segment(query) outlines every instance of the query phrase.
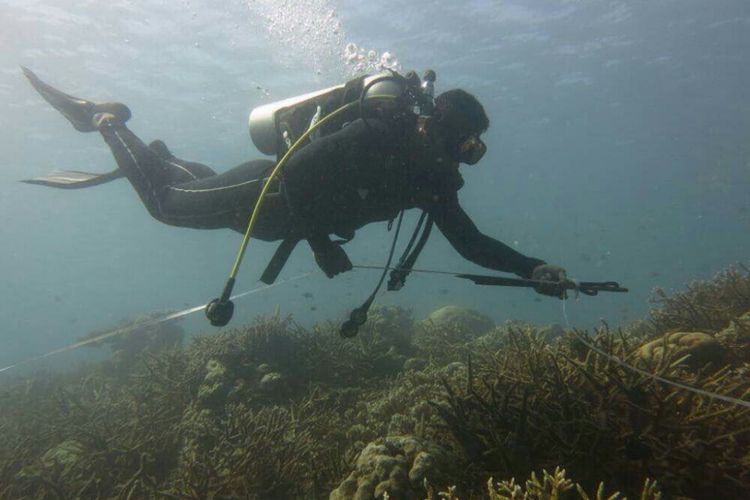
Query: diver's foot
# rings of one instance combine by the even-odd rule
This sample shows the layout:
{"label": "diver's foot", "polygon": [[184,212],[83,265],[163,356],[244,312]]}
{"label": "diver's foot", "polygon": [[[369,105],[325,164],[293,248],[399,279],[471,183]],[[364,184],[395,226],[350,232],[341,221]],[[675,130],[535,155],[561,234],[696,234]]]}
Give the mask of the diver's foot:
{"label": "diver's foot", "polygon": [[[97,130],[99,125],[106,121],[123,124],[130,118],[131,114],[129,109],[124,104],[108,102],[99,104],[72,96],[64,93],[47,84],[40,79],[28,68],[22,67],[23,72],[37,92],[51,105],[61,113],[73,125],[76,130],[83,132],[92,132]],[[101,120],[104,115],[108,116],[107,120]],[[97,119],[97,115],[102,115]]]}

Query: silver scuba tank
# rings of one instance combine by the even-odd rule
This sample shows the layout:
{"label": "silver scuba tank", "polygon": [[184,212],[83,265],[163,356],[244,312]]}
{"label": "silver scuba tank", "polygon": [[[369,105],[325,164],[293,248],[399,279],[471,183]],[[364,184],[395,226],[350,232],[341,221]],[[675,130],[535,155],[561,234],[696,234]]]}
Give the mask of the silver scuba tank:
{"label": "silver scuba tank", "polygon": [[[252,110],[248,120],[250,137],[258,150],[267,155],[277,155],[287,149],[304,132],[322,118],[321,113],[322,106],[331,99],[343,94],[346,84],[341,84],[320,90],[260,106]],[[383,96],[400,97],[406,92],[405,83],[399,78],[383,78],[394,76],[390,71],[364,77],[362,89],[367,89],[366,97]],[[382,77],[382,81],[375,81]]]}

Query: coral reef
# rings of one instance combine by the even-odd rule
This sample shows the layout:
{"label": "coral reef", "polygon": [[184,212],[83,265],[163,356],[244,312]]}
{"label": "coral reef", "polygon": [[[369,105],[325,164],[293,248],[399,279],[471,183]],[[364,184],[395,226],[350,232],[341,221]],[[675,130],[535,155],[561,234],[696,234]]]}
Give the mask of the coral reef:
{"label": "coral reef", "polygon": [[362,500],[374,498],[382,498],[385,494],[406,500],[419,499],[424,495],[424,482],[441,476],[441,469],[447,468],[446,453],[433,443],[423,441],[411,436],[389,436],[368,444],[360,453],[354,465],[354,469],[349,475],[330,495],[330,500]]}
{"label": "coral reef", "polygon": [[422,323],[430,323],[435,326],[454,330],[458,330],[464,333],[464,335],[474,337],[482,335],[495,327],[495,323],[488,317],[477,311],[471,309],[453,305],[449,305],[440,308],[430,313],[426,319]]}
{"label": "coral reef", "polygon": [[713,336],[700,332],[674,332],[666,334],[662,337],[642,345],[637,352],[637,358],[648,364],[659,363],[665,356],[670,355],[678,359],[684,359],[684,364],[694,369],[698,369],[710,364],[715,367],[720,366],[725,356],[725,349]]}
{"label": "coral reef", "polygon": [[[731,268],[711,281],[691,284],[686,291],[670,296],[660,293],[649,318],[624,330],[612,330],[605,324],[590,332],[509,322],[499,326],[478,322],[473,313],[448,322],[414,321],[409,310],[393,307],[375,307],[357,339],[341,339],[334,323],[323,323],[306,330],[280,314],[258,318],[254,324],[217,334],[197,336],[185,347],[158,340],[155,332],[110,342],[114,359],[63,374],[39,373],[26,379],[8,380],[0,387],[0,498],[87,498],[414,499],[461,499],[644,498],[741,498],[750,487],[750,412],[745,408],[658,382],[653,375],[731,397],[748,398],[750,384],[750,275]],[[626,369],[624,361],[641,371]]]}
{"label": "coral reef", "polygon": [[726,328],[733,320],[750,311],[750,269],[744,266],[738,268],[731,268],[718,274],[713,280],[689,283],[686,291],[670,295],[657,288],[654,302],[662,306],[653,311],[650,318],[651,330],[657,332],[680,331],[696,331],[714,333]]}
{"label": "coral reef", "polygon": [[[134,319],[125,319],[113,328],[93,331],[78,340],[83,341],[91,340],[104,335],[103,339],[88,344],[93,347],[108,345],[112,353],[110,367],[114,369],[129,369],[144,352],[155,353],[161,351],[179,348],[182,344],[184,336],[184,330],[178,325],[179,320],[158,321],[168,316],[173,312],[160,312],[138,317]],[[106,335],[115,332],[117,335]]]}
{"label": "coral reef", "polygon": [[[546,345],[531,328],[507,332],[512,342],[503,350],[477,357],[463,384],[445,384],[448,401],[438,408],[478,479],[487,475],[522,476],[537,467],[551,468],[562,463],[579,478],[585,487],[592,488],[603,477],[630,495],[639,490],[644,468],[661,482],[669,493],[705,497],[715,488],[738,495],[749,484],[750,476],[741,464],[750,458],[749,416],[745,409],[721,403],[661,384],[650,377],[624,369],[621,365],[585,349],[573,335],[551,347]],[[674,358],[664,357],[649,370],[664,377],[726,395],[742,396],[750,391],[750,383],[742,370],[723,369],[712,373],[685,371]],[[638,363],[638,341],[621,332],[611,332],[604,327],[587,340],[617,359]]]}
{"label": "coral reef", "polygon": [[[604,482],[600,482],[596,490],[596,495],[591,495],[579,484],[567,478],[565,470],[558,467],[551,474],[543,469],[541,479],[533,471],[529,480],[522,486],[516,483],[514,479],[494,483],[492,478],[487,482],[489,500],[531,500],[556,499],[570,497],[569,493],[575,490],[581,500],[588,500],[594,497],[598,500],[617,500],[626,498],[618,492],[606,494]],[[647,478],[644,483],[640,496],[641,500],[660,500],[661,496],[657,483]]]}

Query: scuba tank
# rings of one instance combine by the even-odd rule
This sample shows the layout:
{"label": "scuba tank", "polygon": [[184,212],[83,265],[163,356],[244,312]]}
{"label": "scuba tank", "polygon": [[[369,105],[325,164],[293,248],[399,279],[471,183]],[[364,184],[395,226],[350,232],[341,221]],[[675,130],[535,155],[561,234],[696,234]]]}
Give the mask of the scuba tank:
{"label": "scuba tank", "polygon": [[[433,107],[433,100],[435,73],[429,69],[425,74],[424,83],[413,71],[404,76],[391,71],[360,77],[341,84],[298,96],[259,106],[251,111],[248,121],[250,137],[259,151],[268,155],[275,155],[279,158],[309,129],[329,113],[343,105],[358,100],[362,103],[367,102],[367,110],[371,112],[375,108],[380,111],[397,106],[406,106],[421,114],[431,114]],[[359,110],[355,110],[339,119],[334,123],[317,131],[310,140],[314,140],[316,136],[326,135],[341,128],[345,123],[360,117],[363,113],[363,105]]]}

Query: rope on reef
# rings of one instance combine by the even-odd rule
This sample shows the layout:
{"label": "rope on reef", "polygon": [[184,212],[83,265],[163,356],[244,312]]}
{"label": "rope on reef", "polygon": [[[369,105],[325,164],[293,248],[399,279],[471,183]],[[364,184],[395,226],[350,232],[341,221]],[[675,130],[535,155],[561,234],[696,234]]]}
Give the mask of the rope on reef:
{"label": "rope on reef", "polygon": [[571,325],[568,318],[566,307],[567,299],[562,299],[562,313],[566,325],[585,346],[596,353],[625,368],[641,375],[652,379],[661,383],[698,394],[713,399],[719,400],[739,406],[750,408],[750,401],[748,401],[716,393],[665,378],[661,376],[636,367],[604,351],[592,344],[575,329]]}
{"label": "rope on reef", "polygon": [[[127,331],[131,330],[131,327],[123,327],[102,334],[46,353],[29,358],[5,367],[0,368],[0,373],[8,371],[19,366],[54,356],[61,353],[71,351],[118,335]],[[139,326],[153,326],[168,321],[184,317],[194,313],[205,309],[206,304],[189,308],[154,319],[142,322]],[[264,291],[282,284],[308,277],[312,273],[308,272],[268,285],[263,285],[255,288],[232,296],[233,300]]]}

